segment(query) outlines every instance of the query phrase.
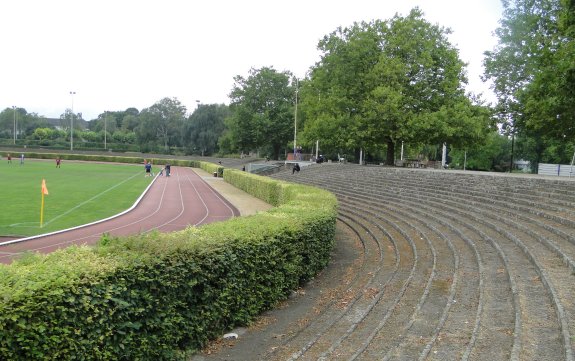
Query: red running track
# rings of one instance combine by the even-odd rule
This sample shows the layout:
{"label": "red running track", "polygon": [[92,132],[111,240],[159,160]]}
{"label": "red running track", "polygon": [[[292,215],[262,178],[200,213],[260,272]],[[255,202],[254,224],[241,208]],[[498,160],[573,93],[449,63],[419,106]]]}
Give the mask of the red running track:
{"label": "red running track", "polygon": [[95,244],[105,232],[113,236],[122,236],[148,232],[154,230],[169,232],[184,229],[189,226],[195,226],[225,220],[239,215],[239,211],[211,187],[196,173],[191,168],[181,167],[172,167],[171,177],[161,177],[157,176],[145,193],[133,208],[126,212],[109,219],[59,232],[0,243],[0,263],[8,263],[25,251],[33,251],[46,253],[75,244]]}

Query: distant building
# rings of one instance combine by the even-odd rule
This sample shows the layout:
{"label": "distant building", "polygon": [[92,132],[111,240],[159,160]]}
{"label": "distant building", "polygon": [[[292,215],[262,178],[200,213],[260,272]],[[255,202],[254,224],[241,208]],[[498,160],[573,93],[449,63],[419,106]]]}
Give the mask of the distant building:
{"label": "distant building", "polygon": [[515,160],[514,163],[514,168],[518,170],[520,170],[527,173],[528,172],[530,172],[530,162],[525,160],[521,160]]}
{"label": "distant building", "polygon": [[[59,130],[68,129],[69,127],[69,120],[57,118],[43,118],[48,124],[54,127]],[[74,120],[74,128],[86,129],[87,125],[87,123],[84,119],[75,117]],[[66,123],[66,126],[62,125]]]}

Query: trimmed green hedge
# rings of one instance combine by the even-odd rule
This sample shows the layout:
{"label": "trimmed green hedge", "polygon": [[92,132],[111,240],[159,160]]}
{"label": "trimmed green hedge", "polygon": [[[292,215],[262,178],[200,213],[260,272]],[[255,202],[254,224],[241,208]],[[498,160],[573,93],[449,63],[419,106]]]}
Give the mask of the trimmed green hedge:
{"label": "trimmed green hedge", "polygon": [[[276,206],[269,211],[172,233],[158,233],[122,238],[103,237],[98,247],[72,247],[47,255],[29,256],[0,268],[0,359],[15,360],[166,360],[184,359],[186,354],[202,348],[208,341],[237,326],[249,324],[255,316],[286,298],[292,290],[311,278],[327,265],[334,240],[337,201],[332,194],[316,188],[286,183],[203,162],[191,163],[208,171],[222,173],[226,181]],[[170,160],[171,164],[183,166],[186,161]]]}
{"label": "trimmed green hedge", "polygon": [[[224,168],[220,165],[202,161],[192,160],[181,160],[158,158],[152,158],[121,156],[101,155],[83,154],[78,154],[30,152],[24,152],[26,158],[43,159],[55,159],[59,157],[64,160],[70,160],[91,161],[142,164],[145,160],[150,161],[155,165],[164,165],[169,162],[171,165],[189,167],[200,168],[211,174],[217,172],[218,176],[222,177]],[[0,152],[1,156],[5,157],[10,153],[13,159],[19,159],[20,152]]]}

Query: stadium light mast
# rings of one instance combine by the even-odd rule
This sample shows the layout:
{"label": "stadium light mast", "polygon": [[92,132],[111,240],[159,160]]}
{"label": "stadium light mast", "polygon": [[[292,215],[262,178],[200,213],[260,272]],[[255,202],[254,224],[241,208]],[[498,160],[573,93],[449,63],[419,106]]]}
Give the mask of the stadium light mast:
{"label": "stadium light mast", "polygon": [[16,106],[13,106],[13,111],[14,121],[13,119],[14,125],[13,143],[15,146],[16,142]]}
{"label": "stadium light mast", "polygon": [[107,149],[107,111],[105,111],[104,116],[104,148]]}
{"label": "stadium light mast", "polygon": [[298,96],[298,80],[296,77],[295,101],[294,121],[294,135],[293,154],[294,160],[296,160],[296,156],[297,138],[297,116]]}
{"label": "stadium light mast", "polygon": [[73,148],[73,129],[74,107],[74,96],[76,93],[75,91],[71,91],[69,92],[70,94],[72,99],[71,118],[70,140],[70,149],[72,152]]}

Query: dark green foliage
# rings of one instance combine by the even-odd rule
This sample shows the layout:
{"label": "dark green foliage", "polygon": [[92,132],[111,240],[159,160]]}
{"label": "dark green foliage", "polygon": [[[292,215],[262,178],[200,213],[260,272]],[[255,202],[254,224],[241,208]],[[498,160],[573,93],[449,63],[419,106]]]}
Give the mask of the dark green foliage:
{"label": "dark green foliage", "polygon": [[237,75],[234,79],[235,83],[230,95],[231,102],[230,107],[231,115],[227,120],[228,133],[221,138],[223,144],[230,143],[238,151],[247,151],[264,147],[270,147],[273,159],[278,159],[282,149],[293,138],[295,89],[294,84],[289,79],[293,76],[289,71],[279,72],[269,67],[264,67],[260,69],[251,69],[247,78]]}
{"label": "dark green foliage", "polygon": [[449,29],[432,24],[425,19],[421,10],[415,7],[406,17],[397,15],[387,21],[375,20],[370,22],[354,23],[351,27],[340,28],[323,38],[317,45],[322,57],[311,70],[309,80],[302,83],[301,103],[306,119],[301,138],[304,144],[310,145],[321,139],[320,146],[324,153],[359,153],[359,148],[376,155],[386,144],[386,164],[394,164],[396,145],[401,143],[436,144],[446,142],[454,146],[469,146],[482,142],[490,127],[490,115],[486,108],[464,93],[464,86],[467,82],[465,75],[465,65],[459,57],[458,51],[448,40]]}
{"label": "dark green foliage", "polygon": [[183,128],[183,145],[189,154],[199,154],[203,156],[211,155],[215,153],[219,150],[217,145],[218,140],[225,130],[224,119],[230,114],[227,106],[223,104],[212,104],[210,105],[200,105],[189,117]]}
{"label": "dark green foliage", "polygon": [[148,108],[142,110],[139,116],[140,123],[135,129],[138,142],[142,147],[150,147],[150,150],[155,150],[162,149],[168,153],[170,145],[181,145],[181,126],[184,122],[186,109],[177,98],[164,98]]}
{"label": "dark green foliage", "polygon": [[[575,102],[573,101],[575,93],[575,50],[574,27],[575,11],[572,0],[509,0],[503,2],[504,11],[500,26],[496,31],[499,41],[494,49],[485,53],[485,78],[493,81],[493,88],[498,99],[496,110],[502,128],[509,135],[514,134],[537,145],[531,149],[535,152],[529,158],[534,165],[546,157],[545,153],[555,153],[557,142],[563,143],[565,149],[572,148],[572,143],[575,136]],[[572,158],[572,152],[567,152],[552,158],[567,159]]]}
{"label": "dark green foliage", "polygon": [[[255,316],[286,298],[290,291],[311,278],[326,266],[333,246],[336,214],[336,201],[333,195],[315,188],[289,184],[225,168],[224,176],[229,182],[243,189],[266,189],[264,198],[277,206],[268,212],[168,234],[152,234],[115,239],[106,234],[97,248],[73,247],[44,256],[30,255],[9,266],[0,266],[0,360],[168,360],[183,359],[186,352],[199,349],[212,339],[236,326],[249,324]],[[195,166],[221,172],[222,167],[198,161]]]}

